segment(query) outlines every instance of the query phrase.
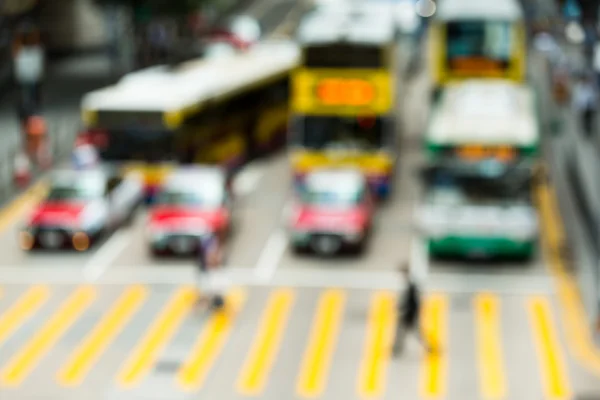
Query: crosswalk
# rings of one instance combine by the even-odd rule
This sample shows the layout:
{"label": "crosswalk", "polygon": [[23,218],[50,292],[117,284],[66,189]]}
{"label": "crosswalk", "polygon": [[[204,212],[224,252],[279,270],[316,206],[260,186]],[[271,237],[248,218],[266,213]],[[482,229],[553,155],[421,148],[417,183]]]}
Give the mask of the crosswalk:
{"label": "crosswalk", "polygon": [[[31,383],[44,379],[58,393],[88,386],[92,379],[123,392],[138,390],[153,380],[164,359],[177,360],[168,378],[174,392],[184,393],[201,391],[212,387],[215,369],[228,376],[229,385],[223,388],[222,399],[228,395],[267,398],[265,394],[293,379],[294,385],[276,391],[288,393],[287,398],[318,398],[337,390],[359,398],[389,398],[394,391],[410,389],[423,398],[446,398],[456,390],[465,391],[465,380],[470,381],[472,393],[465,397],[491,399],[520,398],[518,393],[511,392],[511,379],[522,379],[537,388],[535,393],[555,399],[567,399],[572,392],[570,370],[551,298],[543,295],[505,296],[492,293],[465,295],[430,293],[424,299],[423,329],[427,338],[439,351],[428,354],[414,347],[406,349],[414,363],[411,373],[418,379],[398,375],[398,368],[410,368],[390,356],[395,329],[396,293],[384,290],[306,289],[284,287],[264,288],[233,288],[227,295],[227,307],[221,312],[210,314],[196,308],[197,292],[190,286],[152,285],[95,286],[91,285],[10,285],[0,289],[0,389],[32,390]],[[507,356],[518,351],[521,365],[513,365],[514,357]]]}

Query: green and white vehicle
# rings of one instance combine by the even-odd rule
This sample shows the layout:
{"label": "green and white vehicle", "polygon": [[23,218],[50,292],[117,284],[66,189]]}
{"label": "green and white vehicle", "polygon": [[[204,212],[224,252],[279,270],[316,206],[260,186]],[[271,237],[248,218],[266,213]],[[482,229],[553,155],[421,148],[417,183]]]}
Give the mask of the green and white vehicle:
{"label": "green and white vehicle", "polygon": [[424,178],[426,185],[425,199],[419,215],[421,229],[426,237],[430,256],[437,257],[484,258],[508,258],[528,260],[535,256],[538,239],[538,219],[536,209],[532,201],[532,184],[533,170],[532,163],[525,161],[509,164],[495,160],[473,163],[454,160],[431,165],[425,169]]}
{"label": "green and white vehicle", "polygon": [[425,133],[425,147],[430,160],[449,157],[456,157],[472,160],[491,158],[507,160],[526,158],[536,158],[539,152],[540,136],[535,93],[531,87],[504,80],[470,80],[457,83],[453,83],[446,86],[438,102],[432,105],[428,127]]}
{"label": "green and white vehicle", "polygon": [[423,230],[427,238],[430,256],[487,257],[514,257],[527,259],[534,256],[538,239],[537,214],[531,198],[533,178],[539,153],[540,137],[534,92],[529,87],[502,80],[492,81],[473,80],[449,85],[443,92],[439,103],[433,106],[430,122],[425,138],[425,147],[429,163],[425,180],[426,194],[420,217]]}

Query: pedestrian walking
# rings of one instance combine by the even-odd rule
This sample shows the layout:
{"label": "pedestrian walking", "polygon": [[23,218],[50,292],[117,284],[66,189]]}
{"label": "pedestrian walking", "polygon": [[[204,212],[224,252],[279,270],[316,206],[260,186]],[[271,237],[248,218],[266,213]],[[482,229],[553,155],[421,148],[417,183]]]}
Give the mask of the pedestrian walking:
{"label": "pedestrian walking", "polygon": [[200,238],[197,248],[198,284],[198,289],[200,294],[198,300],[198,305],[207,305],[213,309],[221,309],[225,304],[224,297],[220,289],[220,282],[216,278],[215,271],[221,266],[222,256],[219,240],[216,236],[211,234]]}
{"label": "pedestrian walking", "polygon": [[41,87],[44,76],[45,62],[44,50],[40,38],[39,32],[35,26],[27,23],[22,26],[15,40],[13,47],[13,57],[15,78],[20,90],[19,97],[20,108],[27,109],[32,109],[38,112],[41,107]]}
{"label": "pedestrian walking", "polygon": [[595,117],[597,105],[597,91],[596,86],[591,78],[586,74],[582,74],[576,81],[573,87],[573,105],[578,117],[580,120],[580,125],[587,138],[591,138],[594,133]]}
{"label": "pedestrian walking", "polygon": [[406,263],[401,266],[400,271],[406,283],[406,288],[403,294],[399,296],[397,320],[397,328],[393,348],[394,355],[398,356],[403,352],[404,346],[408,333],[413,333],[419,341],[429,353],[433,351],[433,347],[429,345],[423,332],[420,322],[421,302],[419,289],[416,283],[411,277],[409,265]]}

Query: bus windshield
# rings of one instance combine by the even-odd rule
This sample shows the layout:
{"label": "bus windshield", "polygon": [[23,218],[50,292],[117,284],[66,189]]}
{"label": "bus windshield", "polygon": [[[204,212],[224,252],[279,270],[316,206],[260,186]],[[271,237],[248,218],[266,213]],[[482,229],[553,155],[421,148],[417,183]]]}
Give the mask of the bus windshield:
{"label": "bus windshield", "polygon": [[507,22],[475,21],[457,21],[447,23],[447,41],[448,61],[451,62],[456,59],[463,58],[483,58],[503,63],[505,68],[510,60],[511,50],[511,23]]}
{"label": "bus windshield", "polygon": [[301,132],[298,144],[304,147],[317,150],[340,149],[371,150],[376,150],[382,147],[384,143],[383,121],[379,118],[366,119],[354,118],[330,117],[306,117],[300,122],[301,126]]}
{"label": "bus windshield", "polygon": [[175,144],[175,136],[174,132],[139,129],[130,129],[126,130],[112,130],[107,132],[107,137],[104,146],[98,148],[100,158],[106,161],[138,161],[151,162],[170,161],[174,159]]}
{"label": "bus windshield", "polygon": [[520,172],[510,173],[501,177],[489,177],[456,171],[440,169],[429,176],[429,199],[434,203],[450,205],[471,204],[491,205],[525,203],[529,201],[531,191],[528,177]]}
{"label": "bus windshield", "polygon": [[313,46],[305,48],[304,53],[304,66],[308,68],[381,68],[385,66],[385,52],[383,47],[377,46],[362,46],[338,44],[340,45],[317,46]]}

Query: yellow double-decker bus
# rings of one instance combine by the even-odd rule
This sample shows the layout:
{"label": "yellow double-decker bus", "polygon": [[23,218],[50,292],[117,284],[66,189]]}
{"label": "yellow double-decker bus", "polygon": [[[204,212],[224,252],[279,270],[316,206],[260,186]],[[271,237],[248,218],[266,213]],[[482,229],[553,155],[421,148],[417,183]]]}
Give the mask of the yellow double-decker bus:
{"label": "yellow double-decker bus", "polygon": [[377,12],[380,8],[355,7],[340,11],[317,11],[305,17],[299,27],[297,35],[301,48],[301,65],[292,75],[292,110],[290,151],[292,169],[299,180],[310,170],[321,167],[342,166],[359,167],[367,176],[376,194],[385,197],[389,192],[397,155],[397,143],[395,119],[397,60],[395,38],[395,24],[391,15]]}
{"label": "yellow double-decker bus", "polygon": [[506,79],[522,83],[526,77],[526,50],[527,46],[524,16],[519,0],[496,0],[492,1],[470,0],[444,0],[440,2],[433,21],[429,37],[431,68],[435,88],[438,89],[449,82],[477,78]]}

